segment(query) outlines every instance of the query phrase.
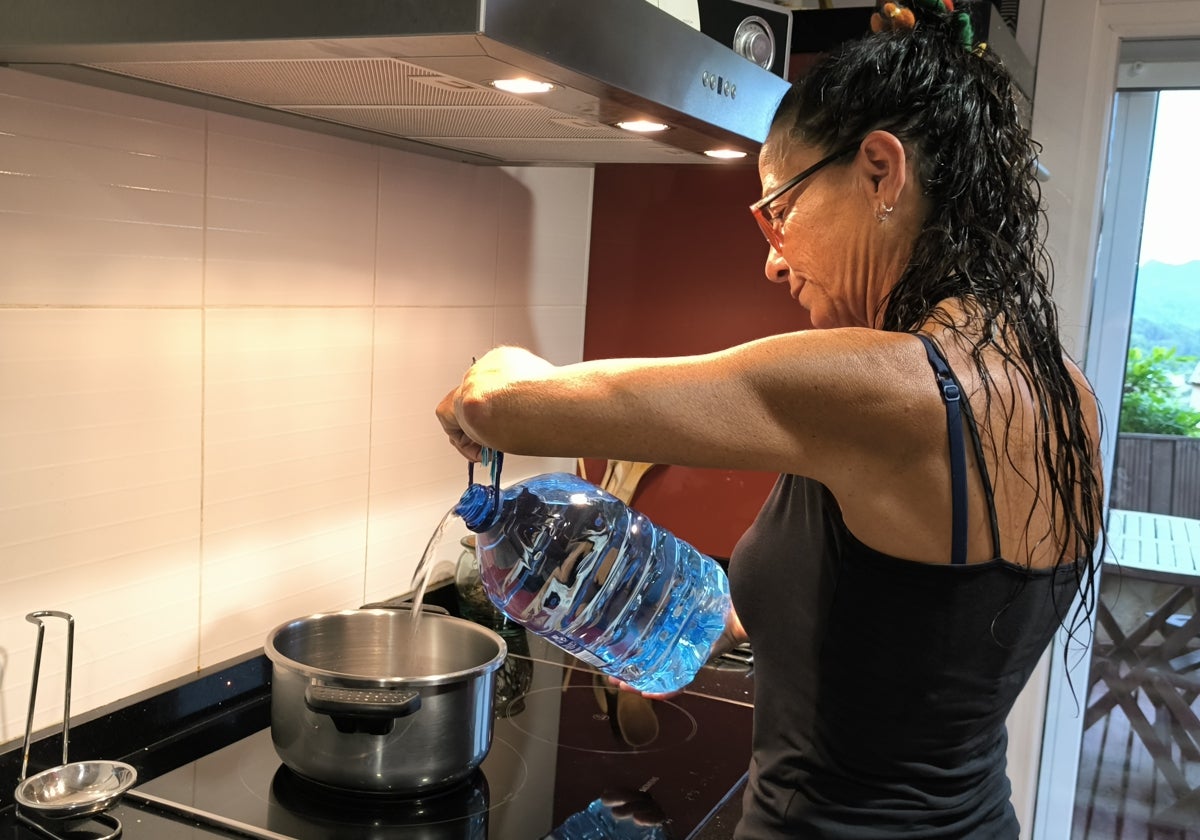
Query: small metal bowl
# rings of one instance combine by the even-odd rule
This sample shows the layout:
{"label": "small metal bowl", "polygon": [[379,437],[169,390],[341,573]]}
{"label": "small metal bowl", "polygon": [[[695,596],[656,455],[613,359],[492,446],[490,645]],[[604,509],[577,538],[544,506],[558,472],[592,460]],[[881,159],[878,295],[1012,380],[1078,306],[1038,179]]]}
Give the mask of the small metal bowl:
{"label": "small metal bowl", "polygon": [[72,819],[99,813],[112,807],[117,801],[136,781],[136,770],[131,765],[116,761],[95,760],[91,761],[73,762],[46,770],[22,780],[15,790],[16,804],[39,816],[49,819]]}

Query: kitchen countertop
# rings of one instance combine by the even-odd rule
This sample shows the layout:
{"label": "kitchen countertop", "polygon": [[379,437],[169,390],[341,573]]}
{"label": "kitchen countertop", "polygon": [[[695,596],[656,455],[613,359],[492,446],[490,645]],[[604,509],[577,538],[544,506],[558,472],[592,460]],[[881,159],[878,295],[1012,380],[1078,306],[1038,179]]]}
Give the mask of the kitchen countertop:
{"label": "kitchen countertop", "polygon": [[[91,759],[123,760],[137,767],[140,784],[270,726],[270,663],[259,650],[120,702],[77,717],[72,721],[70,758],[73,762]],[[725,664],[705,666],[686,692],[748,706],[753,705],[753,682],[749,667]],[[0,746],[0,831],[16,825],[12,804],[21,761],[21,738]],[[692,838],[696,840],[720,840],[730,837],[741,813],[741,794],[745,780],[744,776]],[[35,734],[29,772],[56,764],[62,748],[57,726]],[[529,649],[520,655],[562,663],[566,655],[542,639],[528,633]],[[458,615],[458,605],[453,586],[447,585],[431,590],[426,601]],[[122,804],[110,812],[124,821],[151,822],[160,817]],[[34,837],[33,833],[23,832],[8,835]]]}

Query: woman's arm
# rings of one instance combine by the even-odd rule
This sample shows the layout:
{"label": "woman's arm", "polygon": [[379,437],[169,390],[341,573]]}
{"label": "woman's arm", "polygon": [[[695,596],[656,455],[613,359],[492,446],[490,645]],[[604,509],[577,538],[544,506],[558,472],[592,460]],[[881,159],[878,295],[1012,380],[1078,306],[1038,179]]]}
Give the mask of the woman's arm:
{"label": "woman's arm", "polygon": [[452,443],[468,458],[478,458],[480,445],[518,454],[566,457],[597,457],[705,467],[799,473],[821,480],[870,460],[903,458],[928,436],[929,409],[940,411],[921,345],[911,336],[859,329],[840,329],[778,335],[716,353],[678,358],[602,360],[557,367],[520,348],[500,347],[481,358],[438,406],[437,414]]}

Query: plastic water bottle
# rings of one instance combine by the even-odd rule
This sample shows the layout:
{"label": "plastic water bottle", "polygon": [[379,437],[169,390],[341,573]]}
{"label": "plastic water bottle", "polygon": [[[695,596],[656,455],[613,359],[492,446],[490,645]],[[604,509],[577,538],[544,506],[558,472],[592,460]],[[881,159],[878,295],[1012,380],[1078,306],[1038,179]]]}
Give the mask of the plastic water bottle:
{"label": "plastic water bottle", "polygon": [[590,482],[565,472],[541,475],[504,489],[478,484],[469,485],[454,510],[477,535],[476,546],[484,588],[493,604],[510,618],[596,668],[646,693],[668,693],[686,686],[707,659],[712,646],[723,631],[730,606],[728,581],[719,564]]}

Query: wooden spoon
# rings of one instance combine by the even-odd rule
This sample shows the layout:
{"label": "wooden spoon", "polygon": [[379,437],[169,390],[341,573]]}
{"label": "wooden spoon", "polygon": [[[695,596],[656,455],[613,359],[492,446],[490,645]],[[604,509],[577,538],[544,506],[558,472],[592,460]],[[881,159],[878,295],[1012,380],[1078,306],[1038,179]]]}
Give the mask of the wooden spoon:
{"label": "wooden spoon", "polygon": [[622,462],[625,466],[620,479],[609,492],[626,504],[630,503],[641,480],[648,471],[656,465],[648,462]]}
{"label": "wooden spoon", "polygon": [[611,459],[607,461],[606,469],[601,481],[598,486],[602,489],[608,490],[616,462]]}

